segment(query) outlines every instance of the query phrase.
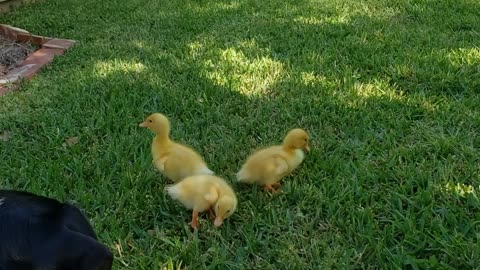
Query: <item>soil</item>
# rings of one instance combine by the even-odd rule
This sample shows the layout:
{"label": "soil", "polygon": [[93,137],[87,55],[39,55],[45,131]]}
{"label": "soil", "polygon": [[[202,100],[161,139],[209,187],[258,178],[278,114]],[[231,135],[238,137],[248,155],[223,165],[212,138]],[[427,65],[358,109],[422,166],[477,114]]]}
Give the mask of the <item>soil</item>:
{"label": "soil", "polygon": [[0,76],[4,75],[10,70],[14,68],[25,59],[29,56],[28,55],[35,51],[35,47],[31,44],[27,43],[18,43],[14,41],[8,39],[1,35],[0,36]]}

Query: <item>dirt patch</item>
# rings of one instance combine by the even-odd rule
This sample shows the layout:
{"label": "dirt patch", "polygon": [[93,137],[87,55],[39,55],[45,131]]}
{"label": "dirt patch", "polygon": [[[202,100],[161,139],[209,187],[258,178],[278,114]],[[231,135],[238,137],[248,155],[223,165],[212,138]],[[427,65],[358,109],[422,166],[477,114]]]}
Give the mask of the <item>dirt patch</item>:
{"label": "dirt patch", "polygon": [[14,68],[25,59],[29,56],[28,55],[35,51],[36,47],[31,44],[27,43],[18,43],[14,41],[8,39],[1,35],[0,36],[0,76],[4,76],[8,71]]}

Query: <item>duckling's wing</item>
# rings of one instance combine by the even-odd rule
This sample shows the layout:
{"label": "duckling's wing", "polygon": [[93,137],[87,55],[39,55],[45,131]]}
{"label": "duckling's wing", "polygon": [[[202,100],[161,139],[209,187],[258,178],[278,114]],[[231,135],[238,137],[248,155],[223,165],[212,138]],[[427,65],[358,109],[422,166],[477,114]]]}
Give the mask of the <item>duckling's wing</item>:
{"label": "duckling's wing", "polygon": [[273,156],[273,163],[275,167],[275,173],[278,175],[283,175],[288,173],[289,167],[288,163],[283,157],[279,156],[275,156],[274,158]]}
{"label": "duckling's wing", "polygon": [[165,170],[165,164],[168,158],[169,157],[161,157],[163,158],[159,158],[153,161],[154,164],[157,169],[162,172]]}
{"label": "duckling's wing", "polygon": [[204,199],[210,203],[211,204],[215,203],[219,197],[217,189],[215,187],[211,187],[208,192],[204,195]]}

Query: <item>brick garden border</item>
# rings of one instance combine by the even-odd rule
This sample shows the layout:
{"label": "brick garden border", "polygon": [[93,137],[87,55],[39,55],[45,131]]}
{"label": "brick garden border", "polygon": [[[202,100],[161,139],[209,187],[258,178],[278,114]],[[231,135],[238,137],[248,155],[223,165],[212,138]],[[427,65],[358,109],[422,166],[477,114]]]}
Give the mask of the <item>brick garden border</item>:
{"label": "brick garden border", "polygon": [[64,52],[75,44],[75,40],[60,39],[34,35],[25,30],[8,25],[0,24],[0,34],[16,42],[29,42],[39,47],[39,48],[31,54],[22,62],[18,66],[11,70],[4,76],[0,77],[0,96],[19,88],[19,82],[24,79],[30,79],[46,65],[53,61],[53,57],[64,54]]}

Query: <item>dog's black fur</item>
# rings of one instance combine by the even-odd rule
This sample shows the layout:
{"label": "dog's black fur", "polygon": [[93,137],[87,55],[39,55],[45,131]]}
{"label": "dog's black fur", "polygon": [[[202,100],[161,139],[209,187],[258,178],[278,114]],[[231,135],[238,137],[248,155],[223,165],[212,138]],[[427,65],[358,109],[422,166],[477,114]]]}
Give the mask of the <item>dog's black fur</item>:
{"label": "dog's black fur", "polygon": [[107,247],[97,242],[97,236],[88,221],[78,208],[72,205],[60,202],[56,200],[25,192],[6,190],[0,190],[0,270],[107,270],[111,270],[113,255]]}

